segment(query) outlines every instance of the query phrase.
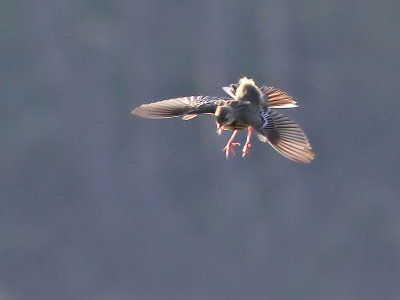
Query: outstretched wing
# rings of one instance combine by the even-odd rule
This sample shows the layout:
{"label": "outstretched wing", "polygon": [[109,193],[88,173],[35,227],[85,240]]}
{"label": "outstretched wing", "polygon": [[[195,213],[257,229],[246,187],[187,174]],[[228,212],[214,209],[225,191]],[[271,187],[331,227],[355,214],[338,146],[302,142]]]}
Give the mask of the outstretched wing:
{"label": "outstretched wing", "polygon": [[229,95],[233,98],[235,98],[237,87],[238,89],[238,84],[230,84],[230,85],[226,87],[222,87],[223,90]]}
{"label": "outstretched wing", "polygon": [[298,162],[307,163],[311,161],[314,157],[314,153],[310,150],[312,149],[307,137],[299,125],[287,117],[281,114],[279,114],[271,110],[261,112],[260,118],[261,120],[261,126],[255,129],[257,130],[259,139],[264,142],[268,141],[271,146],[280,153],[287,158]]}
{"label": "outstretched wing", "polygon": [[297,102],[289,95],[287,93],[275,88],[262,86],[260,89],[264,95],[265,107],[266,108],[270,107],[271,108],[292,108],[297,107]]}
{"label": "outstretched wing", "polygon": [[[297,107],[297,102],[289,95],[287,93],[275,88],[271,87],[262,86],[260,89],[264,96],[264,109],[271,108],[292,108]],[[238,88],[238,84],[232,84],[222,89],[232,97],[235,98],[236,90]]]}
{"label": "outstretched wing", "polygon": [[225,104],[229,99],[224,97],[202,96],[191,96],[185,97],[164,100],[148,104],[144,104],[137,108],[132,111],[132,114],[147,118],[168,118],[180,116],[183,116],[183,119],[187,120],[193,118],[198,114],[207,113],[215,113],[217,106]]}

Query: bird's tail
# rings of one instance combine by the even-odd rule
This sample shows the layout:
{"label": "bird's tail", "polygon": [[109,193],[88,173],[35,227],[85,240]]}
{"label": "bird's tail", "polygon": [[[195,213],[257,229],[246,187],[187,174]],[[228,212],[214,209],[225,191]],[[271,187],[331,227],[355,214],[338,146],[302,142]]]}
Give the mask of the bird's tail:
{"label": "bird's tail", "polygon": [[311,150],[311,146],[304,132],[294,121],[283,115],[270,110],[267,117],[267,124],[263,128],[258,130],[258,136],[260,140],[264,142],[268,141],[271,146],[281,154],[291,160],[304,163],[308,163],[313,159],[315,154]]}
{"label": "bird's tail", "polygon": [[189,97],[181,97],[183,98],[170,99],[148,104],[144,104],[137,108],[132,111],[132,114],[147,118],[169,118],[187,114],[189,112],[193,109]]}

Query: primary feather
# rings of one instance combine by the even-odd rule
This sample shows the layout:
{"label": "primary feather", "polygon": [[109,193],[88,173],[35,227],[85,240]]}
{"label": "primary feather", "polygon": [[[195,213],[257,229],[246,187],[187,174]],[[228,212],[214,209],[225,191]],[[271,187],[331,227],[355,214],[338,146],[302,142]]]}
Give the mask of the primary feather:
{"label": "primary feather", "polygon": [[133,114],[143,117],[150,118],[168,118],[180,116],[191,115],[187,119],[191,118],[198,114],[205,113],[215,113],[216,108],[220,105],[224,103],[230,99],[222,97],[202,96],[191,96],[189,97],[184,97],[165,100],[160,101],[148,104],[144,104],[137,108],[132,111],[132,115]]}

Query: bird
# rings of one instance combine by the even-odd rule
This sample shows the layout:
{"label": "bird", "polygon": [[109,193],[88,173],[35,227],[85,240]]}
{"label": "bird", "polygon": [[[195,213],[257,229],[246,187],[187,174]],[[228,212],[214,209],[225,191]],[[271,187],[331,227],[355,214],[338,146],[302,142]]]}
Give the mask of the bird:
{"label": "bird", "polygon": [[224,148],[226,158],[235,153],[233,147],[241,144],[234,141],[236,135],[239,130],[248,130],[246,141],[242,150],[242,158],[249,153],[251,135],[254,130],[260,141],[267,142],[282,155],[290,160],[302,163],[310,163],[314,158],[315,154],[306,135],[299,125],[285,115],[278,113],[273,109],[294,108],[298,106],[296,101],[287,93],[273,87],[264,86],[258,87],[253,79],[243,77],[236,83],[222,88],[230,97],[208,96],[190,96],[170,99],[141,105],[133,110],[132,114],[142,117],[155,119],[176,117],[181,116],[183,120],[189,120],[201,114],[215,114],[218,135],[224,130],[232,130],[233,134]]}

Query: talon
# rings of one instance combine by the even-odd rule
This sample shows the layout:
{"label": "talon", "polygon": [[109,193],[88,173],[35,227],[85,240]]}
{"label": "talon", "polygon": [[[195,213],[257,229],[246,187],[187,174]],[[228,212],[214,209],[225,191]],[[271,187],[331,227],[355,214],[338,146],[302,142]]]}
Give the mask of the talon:
{"label": "talon", "polygon": [[248,153],[249,151],[249,147],[250,149],[251,145],[252,144],[248,143],[246,144],[245,144],[242,150],[242,157],[245,157]]}
{"label": "talon", "polygon": [[234,139],[237,132],[237,130],[235,130],[230,139],[224,148],[223,151],[225,151],[226,157],[226,159],[229,159],[230,152],[232,152],[232,154],[235,154],[232,146],[236,146],[239,145],[240,147],[240,143],[236,142],[233,142]]}
{"label": "talon", "polygon": [[250,146],[251,148],[250,140],[252,132],[252,127],[248,127],[248,133],[247,137],[246,142],[242,150],[242,157],[244,157],[248,154],[249,150]]}
{"label": "talon", "polygon": [[235,154],[234,150],[232,146],[240,146],[240,143],[234,142],[236,143],[229,143],[224,147],[223,152],[224,150],[226,154],[226,158],[228,159],[231,152],[234,156]]}

